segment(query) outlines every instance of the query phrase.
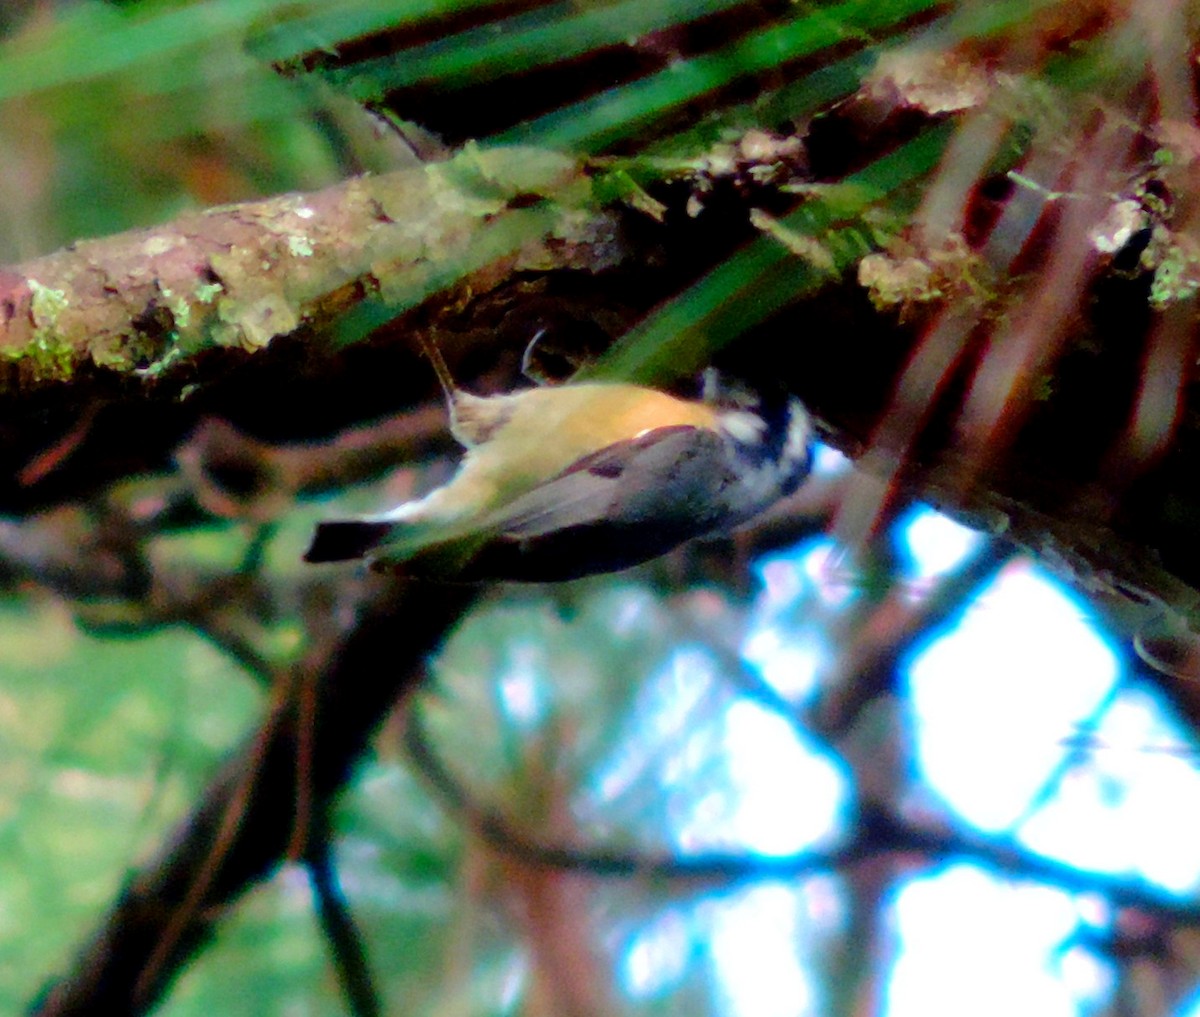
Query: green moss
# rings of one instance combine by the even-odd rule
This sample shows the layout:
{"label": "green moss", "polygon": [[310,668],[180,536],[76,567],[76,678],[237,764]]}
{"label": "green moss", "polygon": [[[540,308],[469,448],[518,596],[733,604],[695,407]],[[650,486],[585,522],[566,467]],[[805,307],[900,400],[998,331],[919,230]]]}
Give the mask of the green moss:
{"label": "green moss", "polygon": [[660,223],[666,215],[666,207],[647,193],[632,175],[623,168],[618,168],[609,172],[600,174],[592,180],[592,191],[597,204],[603,205],[620,202],[649,215]]}
{"label": "green moss", "polygon": [[69,380],[73,374],[75,363],[75,351],[70,345],[56,340],[50,336],[39,334],[23,350],[6,353],[8,359],[21,361],[29,365],[35,377],[40,380],[46,379]]}
{"label": "green moss", "polygon": [[161,293],[166,304],[178,329],[186,329],[190,322],[191,308],[186,298],[177,295],[169,287],[161,286]]}
{"label": "green moss", "polygon": [[1156,269],[1151,287],[1150,300],[1152,306],[1159,309],[1171,303],[1191,297],[1196,293],[1198,288],[1197,271],[1197,259],[1179,245],[1173,243],[1167,249]]}
{"label": "green moss", "polygon": [[32,293],[31,316],[35,326],[32,340],[22,348],[3,350],[4,359],[23,363],[36,379],[68,380],[73,374],[77,355],[74,346],[63,340],[59,319],[61,313],[68,305],[66,292],[41,285],[36,279],[29,279],[28,284]]}
{"label": "green moss", "polygon": [[197,285],[194,292],[196,300],[200,303],[205,304],[209,304],[214,302],[219,294],[223,292],[224,286],[220,283],[214,282]]}

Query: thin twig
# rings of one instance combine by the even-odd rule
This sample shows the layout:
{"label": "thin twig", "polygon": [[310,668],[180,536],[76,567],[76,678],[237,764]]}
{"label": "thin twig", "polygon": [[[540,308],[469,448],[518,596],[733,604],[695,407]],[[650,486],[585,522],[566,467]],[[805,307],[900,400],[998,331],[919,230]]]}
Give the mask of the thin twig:
{"label": "thin twig", "polygon": [[342,894],[326,837],[322,836],[313,846],[306,858],[305,863],[317,902],[317,912],[323,932],[329,944],[332,961],[353,1017],[382,1017],[382,1004],[371,971],[365,943]]}

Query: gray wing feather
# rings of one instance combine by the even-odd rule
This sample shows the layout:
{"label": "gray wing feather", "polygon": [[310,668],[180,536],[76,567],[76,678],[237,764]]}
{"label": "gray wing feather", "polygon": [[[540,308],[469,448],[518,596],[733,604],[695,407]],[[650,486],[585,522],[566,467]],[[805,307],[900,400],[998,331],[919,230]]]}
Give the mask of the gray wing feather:
{"label": "gray wing feather", "polygon": [[614,444],[579,461],[555,478],[509,503],[488,520],[488,527],[515,538],[533,538],[570,527],[610,524],[626,527],[651,518],[664,524],[694,522],[697,535],[721,523],[723,492],[732,481],[727,449],[721,437],[711,430],[687,426],[657,428],[639,437]]}

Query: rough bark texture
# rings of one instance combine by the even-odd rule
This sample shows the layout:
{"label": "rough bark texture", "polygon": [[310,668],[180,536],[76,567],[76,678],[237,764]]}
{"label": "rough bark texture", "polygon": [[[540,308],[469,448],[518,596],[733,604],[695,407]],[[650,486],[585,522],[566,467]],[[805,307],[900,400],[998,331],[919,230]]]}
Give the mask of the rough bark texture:
{"label": "rough bark texture", "polygon": [[[189,360],[210,349],[254,352],[305,325],[326,322],[367,298],[377,298],[396,307],[412,306],[440,284],[507,258],[509,271],[569,266],[580,249],[587,264],[602,264],[604,244],[612,241],[611,222],[601,213],[568,215],[563,200],[578,202],[587,187],[574,160],[549,153],[512,149],[465,155],[450,161],[373,177],[358,177],[316,193],[287,195],[185,215],[162,227],[77,243],[64,250],[6,270],[0,277],[0,359],[8,365],[2,380],[4,390],[25,392],[73,378],[82,367],[94,367],[147,383],[188,366]],[[520,206],[552,193],[558,200],[557,212],[546,214],[532,231],[504,221],[506,213],[537,219]]]}

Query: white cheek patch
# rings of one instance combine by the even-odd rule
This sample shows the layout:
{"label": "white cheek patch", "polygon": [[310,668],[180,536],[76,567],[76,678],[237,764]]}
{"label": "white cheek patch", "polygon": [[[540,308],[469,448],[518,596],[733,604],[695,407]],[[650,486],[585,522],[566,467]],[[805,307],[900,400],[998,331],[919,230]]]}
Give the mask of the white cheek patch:
{"label": "white cheek patch", "polygon": [[750,445],[761,441],[766,430],[766,422],[758,414],[742,411],[731,411],[720,414],[720,426],[736,441],[745,445]]}
{"label": "white cheek patch", "polygon": [[789,406],[790,416],[783,454],[784,461],[797,461],[806,456],[811,434],[811,423],[807,412],[799,401],[793,399]]}

